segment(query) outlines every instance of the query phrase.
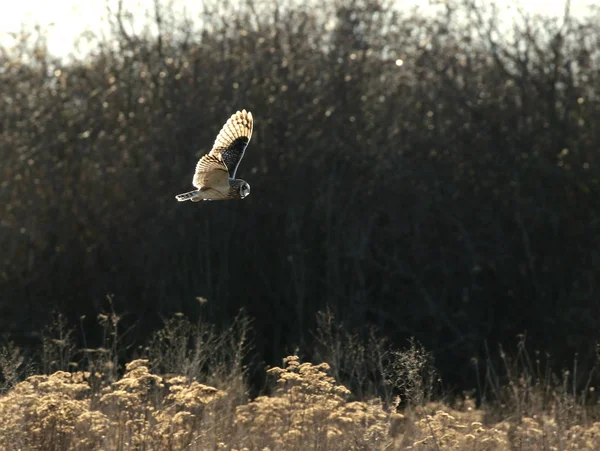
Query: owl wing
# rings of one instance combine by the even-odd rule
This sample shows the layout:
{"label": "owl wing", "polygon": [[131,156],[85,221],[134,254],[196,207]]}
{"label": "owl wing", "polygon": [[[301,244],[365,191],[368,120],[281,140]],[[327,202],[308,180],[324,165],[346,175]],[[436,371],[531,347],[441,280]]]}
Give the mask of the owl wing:
{"label": "owl wing", "polygon": [[230,178],[234,178],[238,167],[252,136],[253,126],[253,120],[252,113],[242,110],[232,115],[222,128],[215,141],[209,155],[220,156],[228,169]]}
{"label": "owl wing", "polygon": [[199,189],[229,187],[228,175],[228,171],[226,166],[223,162],[220,157],[208,154],[206,154],[198,161],[193,179],[193,185]]}

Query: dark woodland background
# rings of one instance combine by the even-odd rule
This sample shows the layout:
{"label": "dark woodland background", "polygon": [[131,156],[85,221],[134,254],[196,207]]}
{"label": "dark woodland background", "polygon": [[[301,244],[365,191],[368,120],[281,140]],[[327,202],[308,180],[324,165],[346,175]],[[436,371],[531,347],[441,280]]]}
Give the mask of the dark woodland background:
{"label": "dark woodland background", "polygon": [[[195,25],[171,12],[167,4],[158,4],[146,29],[132,33],[130,13],[124,9],[110,12],[111,35],[91,38],[95,46],[87,59],[64,62],[47,53],[42,32],[25,31],[17,45],[0,52],[0,247],[0,332],[33,353],[54,310],[65,314],[89,347],[101,340],[96,317],[112,308],[122,316],[124,358],[174,313],[204,318],[221,327],[230,324],[241,308],[253,319],[256,362],[276,364],[296,348],[311,357],[317,312],[329,308],[346,328],[365,335],[372,326],[397,347],[413,336],[434,354],[437,366],[446,382],[467,388],[474,386],[473,358],[483,358],[487,349],[513,345],[522,332],[533,350],[549,353],[556,368],[593,359],[600,326],[600,132],[600,13],[553,19],[518,16],[509,33],[501,30],[496,12],[470,1],[450,0],[434,16],[398,9],[385,0],[320,1],[319,8],[247,0],[232,15],[210,4]],[[242,107],[252,111],[256,121],[253,139],[237,174],[251,184],[252,194],[241,202],[177,203],[173,195],[189,190],[197,157],[209,150],[223,122]]]}

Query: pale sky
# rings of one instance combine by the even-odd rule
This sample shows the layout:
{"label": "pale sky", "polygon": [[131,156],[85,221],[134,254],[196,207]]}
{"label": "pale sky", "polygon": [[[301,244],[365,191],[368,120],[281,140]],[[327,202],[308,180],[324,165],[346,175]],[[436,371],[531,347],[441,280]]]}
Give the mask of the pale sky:
{"label": "pale sky", "polygon": [[[49,50],[59,56],[65,56],[73,50],[73,42],[76,36],[87,30],[98,33],[106,28],[105,16],[107,0],[92,0],[84,1],[62,0],[6,0],[0,15],[0,45],[6,45],[11,43],[10,33],[19,31],[22,23],[29,24],[38,24],[44,28],[49,27],[47,33]],[[520,0],[526,11],[554,15],[561,15],[564,10],[565,0]],[[185,8],[193,16],[198,10],[202,0],[171,0],[176,8]],[[145,9],[152,8],[153,0],[123,0],[125,7],[130,10],[141,11]],[[575,15],[584,14],[593,0],[571,0],[571,12]],[[418,4],[427,6],[428,0],[397,0],[408,7]],[[501,5],[515,2],[509,0],[505,2],[499,0],[495,3]],[[116,8],[117,0],[108,0],[109,4]]]}

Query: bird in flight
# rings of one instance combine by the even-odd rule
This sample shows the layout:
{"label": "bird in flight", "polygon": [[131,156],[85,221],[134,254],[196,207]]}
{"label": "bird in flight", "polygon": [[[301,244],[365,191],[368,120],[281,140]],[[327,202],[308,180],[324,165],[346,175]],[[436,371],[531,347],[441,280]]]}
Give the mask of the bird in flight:
{"label": "bird in flight", "polygon": [[195,203],[204,200],[217,200],[242,199],[250,195],[250,186],[246,181],[234,178],[238,167],[252,136],[253,126],[253,118],[251,112],[242,109],[231,116],[222,128],[217,136],[210,152],[202,156],[197,164],[192,183],[198,189],[177,195],[176,199],[180,202],[190,200]]}

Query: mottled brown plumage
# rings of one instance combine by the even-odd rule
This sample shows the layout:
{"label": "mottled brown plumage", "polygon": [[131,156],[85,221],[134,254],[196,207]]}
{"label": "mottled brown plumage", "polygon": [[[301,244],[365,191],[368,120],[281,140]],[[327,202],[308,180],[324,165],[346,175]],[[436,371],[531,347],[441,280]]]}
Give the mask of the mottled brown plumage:
{"label": "mottled brown plumage", "polygon": [[222,128],[217,137],[210,152],[201,157],[197,164],[193,179],[193,185],[199,189],[178,195],[175,197],[179,201],[190,200],[195,203],[204,200],[242,199],[250,194],[250,185],[242,179],[234,179],[237,169],[252,135],[253,127],[253,118],[251,113],[243,110],[232,115]]}

